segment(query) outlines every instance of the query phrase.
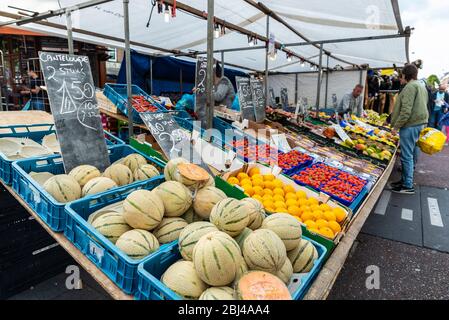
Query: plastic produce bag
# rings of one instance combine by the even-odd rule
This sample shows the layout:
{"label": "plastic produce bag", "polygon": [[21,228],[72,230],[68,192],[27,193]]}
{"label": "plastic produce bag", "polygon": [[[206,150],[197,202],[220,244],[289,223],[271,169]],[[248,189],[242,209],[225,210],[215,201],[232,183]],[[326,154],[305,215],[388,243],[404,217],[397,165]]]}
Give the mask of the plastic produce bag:
{"label": "plastic produce bag", "polygon": [[423,152],[427,154],[432,155],[442,151],[446,140],[446,136],[440,131],[436,129],[432,128],[426,128],[421,131],[419,140],[418,141],[418,145]]}
{"label": "plastic produce bag", "polygon": [[184,94],[181,98],[176,105],[176,110],[194,110],[195,100],[195,96],[191,94]]}

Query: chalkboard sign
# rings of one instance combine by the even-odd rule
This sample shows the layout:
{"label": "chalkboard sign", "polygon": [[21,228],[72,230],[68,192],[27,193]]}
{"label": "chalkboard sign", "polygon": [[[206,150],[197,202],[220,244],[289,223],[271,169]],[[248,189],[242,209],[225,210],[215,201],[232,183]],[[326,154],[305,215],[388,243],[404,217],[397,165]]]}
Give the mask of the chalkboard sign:
{"label": "chalkboard sign", "polygon": [[171,114],[167,113],[140,113],[141,118],[157,142],[168,159],[172,159],[181,157],[192,163],[200,165],[210,173],[210,170],[207,165],[203,162],[200,154],[195,151],[191,143],[191,135],[181,128]]}
{"label": "chalkboard sign", "polygon": [[250,83],[250,79],[243,77],[236,77],[237,90],[238,94],[239,102],[242,114],[242,120],[245,119],[255,121],[255,116],[254,107],[251,90]]}
{"label": "chalkboard sign", "polygon": [[288,89],[286,88],[282,88],[281,91],[281,102],[283,109],[287,108],[289,106],[288,93]]}
{"label": "chalkboard sign", "polygon": [[98,106],[88,56],[82,56],[45,52],[39,52],[39,57],[49,98],[50,106],[53,116],[66,174],[75,167],[81,165],[91,165],[103,171],[108,167],[110,163]]}
{"label": "chalkboard sign", "polygon": [[195,105],[194,109],[196,114],[198,115],[199,119],[206,119],[207,94],[206,90],[207,82],[207,59],[204,57],[199,57],[196,63],[196,67],[195,86],[196,90],[195,95]]}
{"label": "chalkboard sign", "polygon": [[252,94],[255,116],[256,122],[261,123],[265,120],[266,116],[266,112],[265,97],[263,85],[263,82],[257,79],[250,79],[250,85]]}

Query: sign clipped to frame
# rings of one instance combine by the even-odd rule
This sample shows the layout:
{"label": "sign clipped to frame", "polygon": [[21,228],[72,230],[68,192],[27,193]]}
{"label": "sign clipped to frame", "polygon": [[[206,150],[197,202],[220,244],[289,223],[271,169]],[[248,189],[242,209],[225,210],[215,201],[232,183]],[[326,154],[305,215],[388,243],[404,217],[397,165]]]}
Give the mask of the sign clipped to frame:
{"label": "sign clipped to frame", "polygon": [[255,111],[250,83],[250,79],[245,77],[236,77],[237,90],[240,107],[242,115],[242,120],[245,119],[249,120],[254,121],[256,120],[255,115]]}
{"label": "sign clipped to frame", "polygon": [[253,102],[254,106],[255,119],[257,123],[263,123],[266,117],[266,112],[265,97],[263,83],[261,80],[257,79],[250,79],[250,84],[252,95]]}
{"label": "sign clipped to frame", "polygon": [[47,89],[50,106],[55,122],[55,126],[63,160],[65,172],[67,173],[77,166],[82,165],[91,165],[103,171],[109,166],[110,162],[97,101],[88,57],[59,53],[39,52],[40,63]]}
{"label": "sign clipped to frame", "polygon": [[195,86],[196,89],[195,94],[195,105],[194,109],[196,114],[198,115],[199,119],[205,119],[206,115],[207,97],[206,87],[207,85],[207,59],[204,57],[199,57],[196,63]]}

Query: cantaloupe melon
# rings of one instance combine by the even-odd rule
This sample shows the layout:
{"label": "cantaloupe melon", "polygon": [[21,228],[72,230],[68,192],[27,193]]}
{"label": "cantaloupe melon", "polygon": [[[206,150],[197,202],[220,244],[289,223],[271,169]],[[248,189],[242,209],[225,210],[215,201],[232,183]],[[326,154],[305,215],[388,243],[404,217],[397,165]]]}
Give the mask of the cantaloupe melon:
{"label": "cantaloupe melon", "polygon": [[95,194],[106,191],[113,188],[117,187],[117,185],[112,179],[104,177],[98,177],[88,181],[84,187],[83,186],[82,193],[83,197],[86,196]]}
{"label": "cantaloupe melon", "polygon": [[125,220],[131,227],[146,230],[152,230],[158,226],[162,220],[164,212],[164,205],[162,201],[154,191],[142,190],[137,190],[128,195],[123,204],[123,215]]}
{"label": "cantaloupe melon", "polygon": [[126,166],[133,172],[141,166],[147,164],[147,160],[141,155],[137,153],[133,153],[125,157],[122,163],[122,164]]}
{"label": "cantaloupe melon", "polygon": [[129,184],[133,182],[133,175],[130,169],[126,166],[122,164],[116,164],[108,167],[103,174],[103,177],[109,178],[115,182],[118,186],[124,186]]}
{"label": "cantaloupe melon", "polygon": [[79,199],[82,195],[81,188],[77,181],[72,177],[68,175],[57,175],[52,177],[45,182],[43,187],[55,200],[61,203],[65,203]]}
{"label": "cantaloupe melon", "polygon": [[200,216],[205,219],[209,219],[210,214],[215,204],[222,200],[227,198],[226,194],[218,188],[212,187],[204,187],[198,191],[193,202],[193,207],[196,213]]}
{"label": "cantaloupe melon", "polygon": [[237,264],[237,269],[236,276],[234,280],[233,285],[235,285],[241,277],[249,271],[248,267],[243,257],[244,256],[241,256],[238,263]]}
{"label": "cantaloupe melon", "polygon": [[245,228],[238,236],[234,237],[234,240],[238,243],[240,248],[243,250],[243,245],[245,240],[253,231],[251,229],[247,228]]}
{"label": "cantaloupe melon", "polygon": [[115,212],[122,214],[123,212],[123,201],[118,201],[120,202],[113,203],[100,209],[89,215],[87,222],[92,225],[95,220],[100,216],[106,213]]}
{"label": "cantaloupe melon", "polygon": [[193,208],[193,206],[192,206],[180,217],[182,218],[188,223],[190,224],[194,222],[203,221],[204,221],[204,219],[198,215],[196,213]]}
{"label": "cantaloupe melon", "polygon": [[266,272],[260,271],[251,271],[241,277],[237,284],[235,289],[237,298],[240,300],[293,300],[286,285],[276,276]]}
{"label": "cantaloupe melon", "polygon": [[235,300],[234,295],[234,291],[232,288],[228,287],[212,287],[210,288],[205,290],[199,298],[199,300]]}
{"label": "cantaloupe melon", "polygon": [[286,284],[288,285],[293,274],[293,268],[291,263],[289,259],[286,259],[284,264],[282,267],[275,275],[279,278]]}
{"label": "cantaloupe melon", "polygon": [[192,255],[194,266],[199,276],[203,281],[212,286],[224,286],[230,284],[235,278],[237,272],[238,264],[241,255],[241,251],[237,243],[227,234],[221,231],[217,231],[206,234],[200,238],[194,247]]}
{"label": "cantaloupe melon", "polygon": [[123,252],[131,258],[136,260],[140,260],[159,249],[159,244],[157,238],[151,233],[145,230],[139,229],[135,229],[126,232],[119,237],[115,245]]}
{"label": "cantaloupe melon", "polygon": [[164,205],[165,211],[165,216],[170,217],[178,217],[182,215],[189,209],[192,204],[192,196],[190,190],[182,184],[178,182],[174,181],[167,181],[159,185],[155,190],[156,194],[160,197]]}
{"label": "cantaloupe melon", "polygon": [[169,267],[164,273],[161,277],[161,282],[174,292],[180,296],[185,299],[198,299],[201,295],[208,287],[208,286],[199,276],[196,271],[192,262],[188,261],[180,260]]}
{"label": "cantaloupe melon", "polygon": [[295,248],[299,245],[301,239],[302,233],[301,223],[297,219],[292,216],[288,214],[282,213],[279,213],[268,216],[263,222],[261,228],[271,230],[277,234],[281,239],[283,241],[287,251],[293,250]]}
{"label": "cantaloupe melon", "polygon": [[215,187],[215,180],[213,176],[209,175],[209,179],[205,182],[204,187]]}
{"label": "cantaloupe melon", "polygon": [[179,235],[184,228],[188,225],[184,219],[177,217],[171,218],[163,218],[160,224],[153,231],[153,233],[161,244],[169,243],[178,239]]}
{"label": "cantaloupe melon", "polygon": [[287,257],[285,246],[277,234],[270,230],[266,229],[259,229],[252,232],[245,240],[243,246],[243,255],[248,266],[252,270],[257,270],[269,272],[275,274],[281,269],[284,264]]}
{"label": "cantaloupe melon", "polygon": [[217,226],[218,229],[227,233],[232,237],[239,235],[247,226],[249,221],[249,216],[244,203],[236,199],[231,198],[227,198],[218,202],[212,209],[210,216],[210,221]]}
{"label": "cantaloupe melon", "polygon": [[69,172],[69,176],[73,177],[79,184],[81,188],[89,181],[94,178],[100,177],[101,175],[100,171],[95,167],[90,165],[81,165],[74,168]]}
{"label": "cantaloupe melon", "polygon": [[303,239],[301,239],[299,246],[292,250],[288,252],[288,258],[292,264],[294,273],[305,273],[310,272],[315,262],[318,257],[318,253],[314,245],[310,241]]}
{"label": "cantaloupe melon", "polygon": [[174,174],[177,169],[177,166],[180,164],[185,163],[183,164],[189,163],[186,159],[182,158],[176,158],[169,161],[168,161],[164,169],[164,176],[167,182],[168,181],[173,181],[174,179]]}
{"label": "cantaloupe melon", "polygon": [[134,171],[134,178],[136,181],[140,181],[150,179],[156,176],[159,176],[160,174],[156,167],[150,164],[146,164],[141,166]]}
{"label": "cantaloupe melon", "polygon": [[121,213],[110,211],[112,212],[106,212],[102,214],[95,219],[92,224],[93,227],[110,241],[115,244],[119,237],[126,232],[132,230],[132,229],[126,222]]}
{"label": "cantaloupe melon", "polygon": [[255,230],[260,228],[265,217],[265,211],[263,206],[261,202],[255,199],[251,198],[245,198],[241,200],[245,205],[247,209],[249,216],[248,228],[252,229],[250,230]]}
{"label": "cantaloupe melon", "polygon": [[211,232],[218,231],[215,225],[209,222],[203,221],[199,222],[195,222],[188,225],[182,230],[179,236],[178,246],[180,252],[182,256],[185,260],[192,260],[192,255],[193,249],[196,244],[201,237]]}
{"label": "cantaloupe melon", "polygon": [[210,176],[205,169],[201,168],[201,167],[194,164],[188,163],[179,163],[173,173],[173,180],[181,183],[193,191],[194,190],[204,187],[207,182],[209,182]]}

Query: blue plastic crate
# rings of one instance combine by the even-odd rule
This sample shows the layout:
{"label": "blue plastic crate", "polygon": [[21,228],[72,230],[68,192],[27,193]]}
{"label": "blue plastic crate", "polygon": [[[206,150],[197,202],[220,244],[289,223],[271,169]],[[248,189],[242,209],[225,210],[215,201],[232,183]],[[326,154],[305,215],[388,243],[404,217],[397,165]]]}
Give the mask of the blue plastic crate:
{"label": "blue plastic crate", "polygon": [[[127,86],[126,84],[111,84],[109,83],[105,85],[103,93],[123,114],[128,115],[128,111],[127,107],[128,103]],[[167,112],[167,109],[158,103],[149,95],[139,87],[136,85],[132,85],[132,95],[140,95],[153,104],[161,112]],[[133,122],[141,124],[143,123],[138,111],[133,108],[132,114]]]}
{"label": "blue plastic crate", "polygon": [[[17,138],[28,138],[36,142],[41,143],[44,136],[55,133],[54,124],[40,124],[38,125],[24,125],[4,126],[0,126],[0,138],[10,137]],[[12,184],[12,166],[13,160],[9,160],[4,154],[0,152],[0,178],[4,183],[8,185]],[[105,136],[108,146],[118,145],[122,145],[125,143],[111,134],[105,130]]]}
{"label": "blue plastic crate", "polygon": [[[134,186],[129,185],[87,198],[75,201],[66,205],[66,227],[64,231],[64,235],[120,288],[126,293],[132,295],[137,291],[138,285],[138,278],[137,269],[139,264],[147,260],[156,253],[139,260],[132,259],[122,252],[111,242],[92,227],[87,221],[89,215],[102,208],[109,205],[123,200],[131,193],[136,190],[141,189],[152,190],[166,180],[161,175]],[[160,245],[160,250],[164,250],[169,244]]]}
{"label": "blue plastic crate", "polygon": [[[51,229],[57,232],[62,232],[65,228],[65,223],[66,215],[64,211],[65,203],[61,203],[57,201],[48,193],[34,180],[29,175],[30,172],[50,172],[54,174],[63,174],[64,172],[62,157],[58,155],[53,156],[36,158],[27,160],[21,160],[13,163],[13,188],[16,192],[42,219]],[[148,162],[156,166],[161,173],[165,164],[156,158],[146,155],[127,145],[121,145],[108,149],[111,163],[112,163],[130,154],[135,153],[140,154],[146,158]],[[141,184],[140,180],[128,185],[132,187]]]}
{"label": "blue plastic crate", "polygon": [[[138,290],[135,295],[135,300],[181,300],[182,298],[167,287],[160,281],[162,274],[173,264],[182,258],[178,249],[178,243],[174,242],[165,248],[160,250],[138,266]],[[300,275],[301,283],[292,295],[293,300],[299,300],[303,298],[318,273],[323,265],[327,250],[324,246],[306,237],[302,238],[311,242],[316,248],[318,253],[318,257],[309,273]]]}

